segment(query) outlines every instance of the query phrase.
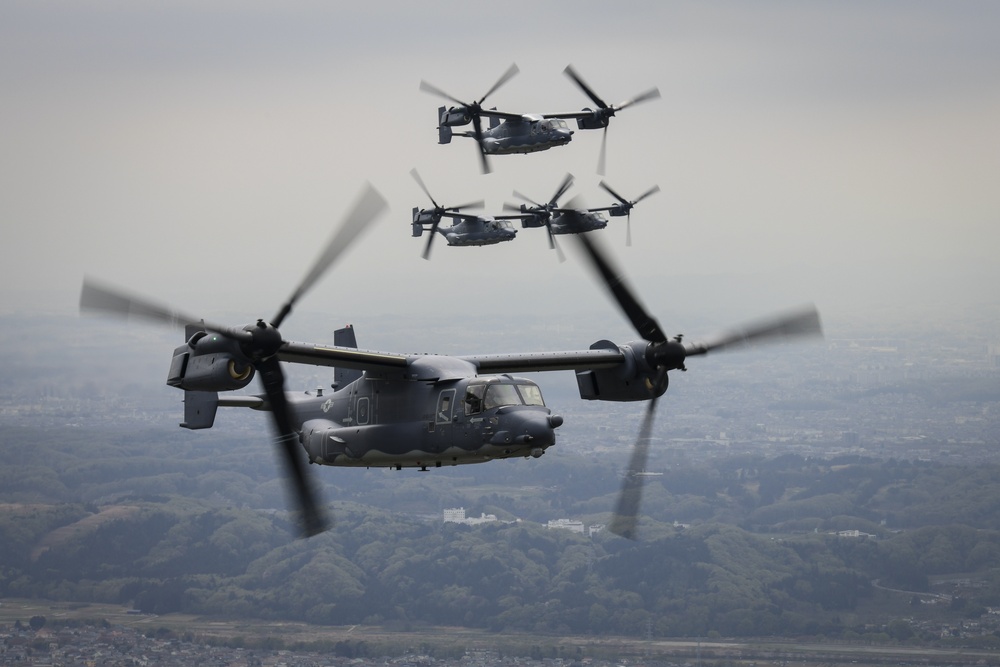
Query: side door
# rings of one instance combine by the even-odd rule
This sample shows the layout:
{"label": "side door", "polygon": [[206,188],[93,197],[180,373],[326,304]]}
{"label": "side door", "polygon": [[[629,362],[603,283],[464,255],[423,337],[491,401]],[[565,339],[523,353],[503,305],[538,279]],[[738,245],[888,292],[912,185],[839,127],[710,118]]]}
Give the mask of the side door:
{"label": "side door", "polygon": [[442,389],[438,394],[436,401],[436,407],[433,419],[430,424],[429,432],[432,452],[438,453],[451,446],[454,435],[454,424],[456,404],[456,388]]}

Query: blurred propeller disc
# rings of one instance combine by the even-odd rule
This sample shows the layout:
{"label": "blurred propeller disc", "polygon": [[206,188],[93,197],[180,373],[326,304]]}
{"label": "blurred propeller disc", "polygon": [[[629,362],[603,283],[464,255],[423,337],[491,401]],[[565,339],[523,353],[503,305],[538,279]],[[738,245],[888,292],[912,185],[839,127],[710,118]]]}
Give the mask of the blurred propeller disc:
{"label": "blurred propeller disc", "polygon": [[300,510],[302,535],[308,537],[326,530],[329,524],[323,513],[318,494],[311,486],[306,470],[305,452],[300,445],[292,408],[287,399],[284,373],[276,355],[283,344],[278,328],[298,301],[387,207],[385,199],[369,184],[339,225],[309,270],[270,324],[259,319],[256,324],[237,329],[210,324],[139,297],[135,297],[114,289],[100,286],[91,280],[84,280],[80,300],[81,312],[98,312],[123,316],[137,316],[171,325],[195,325],[235,340],[259,375],[270,408],[280,456],[292,481],[290,492]]}

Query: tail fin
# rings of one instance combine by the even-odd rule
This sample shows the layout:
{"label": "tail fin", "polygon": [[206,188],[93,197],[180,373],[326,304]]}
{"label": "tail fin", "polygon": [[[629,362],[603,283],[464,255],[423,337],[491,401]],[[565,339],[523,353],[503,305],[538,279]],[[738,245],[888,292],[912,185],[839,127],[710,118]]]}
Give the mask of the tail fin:
{"label": "tail fin", "polygon": [[444,119],[446,114],[446,107],[443,106],[438,108],[438,120],[439,144],[450,144],[452,137],[452,128],[444,123]]}
{"label": "tail fin", "polygon": [[[334,384],[337,390],[353,382],[362,376],[362,370],[335,367]],[[334,332],[334,345],[341,347],[357,348],[355,333],[352,324],[347,326]]]}
{"label": "tail fin", "polygon": [[181,427],[193,430],[212,428],[219,403],[219,396],[217,392],[195,391],[184,391],[184,422],[180,424]]}
{"label": "tail fin", "polygon": [[[181,427],[194,430],[211,428],[214,423],[219,401],[218,392],[198,391],[185,390],[184,395],[184,420],[180,425]],[[205,331],[204,324],[197,325],[189,324],[185,326],[185,338],[188,342],[198,333]],[[187,361],[188,348],[177,348],[184,351],[179,368],[171,370],[171,375],[179,374],[183,378]],[[175,354],[175,359],[179,357]]]}
{"label": "tail fin", "polygon": [[420,209],[414,207],[412,211],[412,237],[418,237],[422,236],[424,229],[423,225],[419,221],[420,213]]}
{"label": "tail fin", "polygon": [[[497,127],[501,124],[501,118],[494,116],[489,116],[489,129],[493,129]],[[492,107],[491,110],[496,110],[496,107]]]}

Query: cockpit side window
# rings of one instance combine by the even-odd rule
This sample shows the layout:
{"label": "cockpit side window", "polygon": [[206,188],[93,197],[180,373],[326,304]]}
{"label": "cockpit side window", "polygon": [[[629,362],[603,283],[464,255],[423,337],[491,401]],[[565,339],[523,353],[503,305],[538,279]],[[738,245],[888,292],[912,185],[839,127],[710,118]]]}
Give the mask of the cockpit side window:
{"label": "cockpit side window", "polygon": [[538,386],[533,384],[519,384],[517,387],[525,405],[544,406],[544,403],[541,392]]}
{"label": "cockpit side window", "polygon": [[488,410],[507,405],[521,405],[521,400],[514,385],[508,384],[492,384],[488,386],[484,400],[484,409]]}
{"label": "cockpit side window", "polygon": [[468,385],[464,399],[465,409],[465,415],[477,414],[483,410],[483,398],[486,387],[485,384],[480,383],[478,384],[472,384]]}

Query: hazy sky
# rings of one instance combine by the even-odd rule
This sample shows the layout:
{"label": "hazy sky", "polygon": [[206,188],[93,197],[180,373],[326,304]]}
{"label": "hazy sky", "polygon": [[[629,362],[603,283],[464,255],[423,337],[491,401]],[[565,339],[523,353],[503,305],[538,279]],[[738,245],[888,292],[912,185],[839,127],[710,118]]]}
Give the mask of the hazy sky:
{"label": "hazy sky", "polygon": [[645,301],[670,331],[686,309],[731,312],[733,322],[807,301],[817,302],[829,327],[861,310],[873,317],[896,307],[932,315],[992,302],[1000,278],[1000,5],[993,2],[506,2],[493,4],[382,2],[82,2],[0,3],[0,221],[0,312],[74,312],[83,275],[90,275],[206,316],[270,317],[293,287],[366,180],[390,201],[391,210],[300,306],[345,321],[388,313],[437,312],[447,320],[495,309],[534,314],[590,309],[621,318],[573,256],[562,265],[548,248],[543,230],[521,230],[515,242],[484,248],[450,248],[439,238],[430,263],[419,258],[423,241],[410,237],[410,208],[430,205],[407,172],[416,166],[439,203],[454,204],[485,197],[490,212],[498,212],[513,190],[546,200],[568,170],[578,177],[574,189],[590,206],[610,203],[595,174],[601,133],[578,131],[570,145],[534,155],[495,157],[493,174],[481,176],[471,140],[436,145],[436,98],[417,89],[422,78],[460,98],[480,97],[513,61],[522,72],[488,100],[506,111],[574,111],[590,103],[561,72],[570,62],[607,101],[618,102],[656,85],[663,98],[622,112],[610,125],[606,181],[634,197],[656,183],[663,189],[632,212],[633,247],[626,248],[624,222],[615,218],[602,235]]}

